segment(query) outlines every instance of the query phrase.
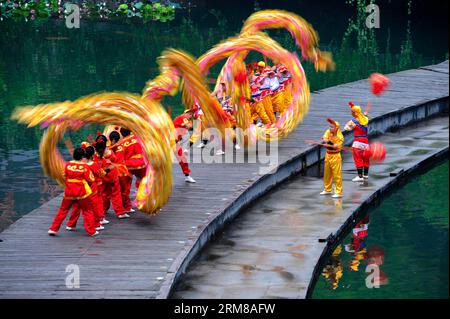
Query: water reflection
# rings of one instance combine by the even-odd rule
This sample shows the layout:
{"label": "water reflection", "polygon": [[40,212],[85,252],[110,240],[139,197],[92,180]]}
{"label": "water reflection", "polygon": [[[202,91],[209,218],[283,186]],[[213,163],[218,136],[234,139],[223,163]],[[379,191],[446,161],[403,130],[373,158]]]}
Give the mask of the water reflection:
{"label": "water reflection", "polygon": [[371,210],[369,215],[363,218],[342,241],[326,262],[321,275],[312,294],[315,299],[334,298],[448,298],[448,169],[450,165],[446,162],[417,177],[385,199],[379,207]]}
{"label": "water reflection", "polygon": [[52,180],[44,176],[39,163],[39,155],[37,150],[29,150],[25,151],[17,150],[6,152],[0,149],[0,231],[4,230],[11,224],[25,214],[38,207],[61,193],[62,189]]}
{"label": "water reflection", "polygon": [[[324,246],[316,244],[318,236],[330,233],[322,225],[322,221],[333,219],[343,222],[342,211],[349,206],[341,201],[317,197],[317,190],[322,188],[322,180],[305,176],[287,183],[269,194],[265,198],[242,214],[215,241],[208,245],[195,263],[191,266],[174,293],[174,298],[302,298],[309,283],[309,269],[313,269]],[[357,223],[334,251],[324,267],[313,294],[313,298],[405,298],[412,297],[423,298],[448,296],[448,163],[431,171],[407,184]],[[417,202],[417,193],[426,194],[431,187],[435,192],[422,197]],[[356,192],[356,201],[360,202],[361,192]],[[427,219],[433,215],[433,221]]]}
{"label": "water reflection", "polygon": [[[374,286],[386,285],[388,282],[387,274],[380,268],[384,263],[385,254],[384,249],[378,246],[367,247],[367,241],[369,233],[369,225],[370,219],[368,214],[352,229],[351,234],[350,243],[344,244],[339,244],[332,253],[328,261],[323,268],[322,275],[328,284],[331,290],[335,290],[339,287],[339,283],[346,272],[345,268],[350,272],[357,272],[361,271],[367,273],[372,273],[371,269],[376,269],[376,273],[366,279],[369,286]],[[341,255],[347,253],[351,259],[343,259]]]}
{"label": "water reflection", "polygon": [[339,282],[343,275],[343,268],[341,260],[339,256],[342,252],[342,245],[338,245],[332,254],[329,260],[325,266],[323,270],[322,275],[330,285],[331,289],[337,289]]}

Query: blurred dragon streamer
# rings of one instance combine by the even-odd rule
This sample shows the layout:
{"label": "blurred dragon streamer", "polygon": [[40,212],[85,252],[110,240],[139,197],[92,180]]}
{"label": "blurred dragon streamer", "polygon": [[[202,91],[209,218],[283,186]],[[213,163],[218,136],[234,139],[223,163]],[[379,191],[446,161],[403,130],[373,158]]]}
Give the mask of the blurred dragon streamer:
{"label": "blurred dragon streamer", "polygon": [[157,213],[158,209],[166,204],[172,191],[172,149],[174,128],[170,117],[159,103],[128,93],[101,93],[80,98],[72,102],[65,102],[39,105],[35,107],[23,107],[16,110],[12,117],[23,123],[27,123],[29,127],[40,125],[47,128],[40,145],[40,161],[45,173],[57,181],[60,185],[64,185],[65,181],[63,175],[65,162],[56,145],[67,129],[76,130],[87,124],[93,123],[107,125],[112,124],[132,128],[143,148],[147,165],[146,175],[141,182],[136,197],[135,205],[143,212],[151,214]]}
{"label": "blurred dragon streamer", "polygon": [[[216,87],[222,82],[226,82],[235,107],[236,117],[238,126],[244,130],[250,127],[250,132],[254,132],[260,138],[269,141],[274,138],[283,138],[293,131],[303,119],[309,110],[310,92],[306,76],[299,59],[296,53],[292,53],[284,49],[266,34],[260,31],[264,29],[283,28],[288,30],[294,39],[297,46],[301,51],[303,59],[314,63],[316,71],[334,70],[335,66],[330,53],[322,52],[318,49],[319,38],[312,26],[304,19],[294,14],[279,10],[264,10],[251,15],[244,24],[240,34],[236,37],[226,40],[209,51],[199,58],[197,62],[203,74],[207,73],[212,66],[222,59],[227,58],[225,63],[217,80]],[[239,73],[245,72],[244,60],[250,51],[256,51],[276,62],[284,65],[292,75],[293,85],[293,100],[286,110],[275,123],[260,128],[250,124],[248,105],[246,102],[249,98],[250,93],[248,81],[243,81]]]}
{"label": "blurred dragon streamer", "polygon": [[[147,168],[146,175],[141,181],[136,197],[135,205],[143,212],[154,215],[168,202],[172,189],[172,161],[175,131],[171,118],[161,104],[161,99],[167,95],[175,95],[181,86],[183,97],[183,101],[187,109],[193,108],[197,104],[201,106],[205,124],[216,129],[225,134],[232,125],[217,100],[211,96],[204,78],[209,69],[220,60],[227,58],[218,80],[226,79],[233,91],[233,99],[236,105],[238,127],[245,129],[250,127],[255,135],[266,140],[287,136],[300,122],[308,111],[310,94],[304,71],[297,55],[284,49],[276,42],[260,31],[265,28],[286,28],[293,36],[297,44],[301,48],[303,58],[314,62],[317,70],[325,71],[334,67],[330,54],[319,51],[317,34],[307,22],[298,16],[284,11],[268,10],[253,14],[246,22],[239,37],[229,39],[213,48],[196,61],[189,55],[181,51],[171,49],[165,50],[159,59],[160,75],[146,83],[142,96],[122,92],[94,94],[72,101],[21,107],[14,112],[13,118],[32,127],[39,125],[47,129],[42,138],[40,146],[40,161],[45,173],[57,181],[60,185],[64,185],[63,169],[65,164],[63,157],[57,148],[58,141],[62,139],[66,130],[77,130],[88,124],[98,124],[105,125],[105,132],[110,131],[112,126],[120,126],[130,128],[137,137],[143,147]],[[250,124],[246,102],[249,95],[248,81],[243,77],[245,56],[252,50],[257,51],[271,59],[285,65],[292,75],[293,81],[293,101],[286,111],[275,124],[261,128]]]}

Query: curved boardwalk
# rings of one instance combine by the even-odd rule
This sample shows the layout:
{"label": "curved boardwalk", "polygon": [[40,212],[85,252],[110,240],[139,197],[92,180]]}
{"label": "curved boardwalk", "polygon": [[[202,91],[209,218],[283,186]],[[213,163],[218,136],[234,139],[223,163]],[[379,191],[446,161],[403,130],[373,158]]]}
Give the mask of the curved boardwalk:
{"label": "curved boardwalk", "polygon": [[[348,119],[347,101],[364,104],[370,96],[367,81],[358,81],[320,91],[312,95],[312,102],[309,114],[299,128],[279,145],[279,171],[269,176],[259,176],[259,164],[192,164],[192,170],[198,184],[185,184],[179,168],[174,166],[174,187],[171,199],[158,216],[150,217],[136,212],[129,220],[117,220],[111,217],[112,223],[97,239],[86,237],[81,230],[71,233],[62,229],[56,238],[49,237],[46,232],[60,203],[61,197],[55,198],[16,222],[0,235],[0,298],[166,298],[174,282],[214,231],[242,207],[280,181],[301,170],[302,166],[312,164],[318,160],[318,151],[303,143],[303,139],[318,139],[326,128],[325,117],[330,116],[341,122]],[[395,127],[448,108],[449,84],[448,65],[448,61],[439,65],[391,74],[392,86],[386,94],[379,98],[372,98],[373,107],[370,118],[380,117],[379,126],[372,126],[370,130],[382,132],[390,127]],[[66,267],[71,264],[78,265],[80,270],[80,288],[71,289],[66,287]],[[413,107],[424,104],[428,106],[417,110]],[[352,200],[346,195],[342,201]]]}
{"label": "curved boardwalk", "polygon": [[354,183],[350,180],[355,176],[354,165],[351,153],[343,152],[344,200],[334,200],[329,196],[318,196],[324,185],[321,177],[301,176],[281,185],[233,221],[220,237],[207,247],[182,279],[173,297],[186,299],[219,298],[227,299],[264,298],[305,298],[313,272],[326,244],[318,242],[317,238],[326,238],[328,234],[335,233],[347,220],[350,224],[362,203],[380,199],[379,192],[397,179],[401,180],[402,175],[390,176],[391,172],[398,172],[412,168],[425,160],[438,154],[446,152],[448,159],[449,133],[449,124],[448,117],[441,117],[421,122],[396,131],[379,136],[376,140],[383,142],[387,146],[388,156],[383,164],[371,166],[371,179],[366,184]]}

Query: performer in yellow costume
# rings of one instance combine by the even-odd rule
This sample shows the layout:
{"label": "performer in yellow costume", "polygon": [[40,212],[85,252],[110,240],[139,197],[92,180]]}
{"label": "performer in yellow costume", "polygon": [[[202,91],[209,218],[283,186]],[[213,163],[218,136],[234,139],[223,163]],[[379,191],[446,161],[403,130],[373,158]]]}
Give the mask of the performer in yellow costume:
{"label": "performer in yellow costume", "polygon": [[270,71],[268,74],[268,78],[270,82],[271,96],[271,101],[273,108],[273,112],[276,113],[280,114],[284,111],[285,107],[284,100],[284,86],[280,83],[280,79],[278,75],[275,71]]}
{"label": "performer in yellow costume", "polygon": [[275,74],[271,69],[267,68],[266,68],[262,76],[264,77],[262,81],[261,80],[261,85],[260,87],[262,103],[267,114],[272,124],[276,123],[276,119],[275,114],[272,103],[271,76],[273,79]]}
{"label": "performer in yellow costume", "polygon": [[252,120],[254,121],[259,117],[261,120],[263,124],[271,124],[271,120],[266,112],[261,96],[261,92],[259,88],[259,85],[262,80],[262,76],[254,76],[251,81],[250,83],[251,93],[252,98],[254,102],[251,104]]}
{"label": "performer in yellow costume", "polygon": [[344,139],[342,132],[340,130],[340,125],[338,122],[331,119],[327,119],[330,127],[325,133],[322,138],[324,144],[331,145],[328,146],[325,158],[324,177],[324,190],[319,194],[324,195],[332,194],[332,186],[334,182],[334,191],[333,198],[339,198],[343,197],[342,165],[341,150]]}
{"label": "performer in yellow costume", "polygon": [[282,113],[287,109],[292,102],[293,98],[292,93],[292,77],[291,75],[285,66],[281,65],[278,69],[278,73],[280,74],[280,82],[282,86],[283,91],[284,105],[284,109],[280,111]]}
{"label": "performer in yellow costume", "polygon": [[267,68],[265,62],[259,61],[257,67],[257,71],[254,75],[258,78],[255,82],[259,89],[259,94],[260,94],[259,98],[261,102],[257,107],[258,113],[263,113],[259,109],[263,106],[266,115],[267,115],[269,122],[267,123],[267,119],[261,118],[264,124],[274,124],[276,122],[276,118],[273,109],[271,95],[272,97],[272,92],[270,88],[270,80],[268,76],[269,72],[274,72],[269,68]]}

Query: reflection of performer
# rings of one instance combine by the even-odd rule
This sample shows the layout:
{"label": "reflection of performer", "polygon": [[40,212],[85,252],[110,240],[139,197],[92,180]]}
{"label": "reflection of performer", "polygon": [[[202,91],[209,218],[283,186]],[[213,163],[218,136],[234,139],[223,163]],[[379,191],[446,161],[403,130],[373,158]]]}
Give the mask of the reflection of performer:
{"label": "reflection of performer", "polygon": [[368,265],[376,265],[378,268],[378,278],[376,277],[375,276],[373,284],[378,285],[385,285],[389,283],[388,277],[386,273],[380,268],[384,263],[384,256],[385,254],[383,248],[382,248],[378,246],[371,246],[368,250],[367,257],[367,261]]}
{"label": "reflection of performer", "polygon": [[355,226],[352,231],[352,239],[350,244],[345,245],[345,251],[349,252],[352,256],[349,266],[350,271],[359,272],[361,261],[365,261],[366,265],[376,265],[378,269],[378,276],[374,278],[373,285],[382,285],[388,283],[388,278],[386,274],[380,267],[384,262],[384,250],[378,246],[367,247],[368,227],[370,222],[369,215],[367,215],[359,222]]}
{"label": "reflection of performer", "polygon": [[0,201],[0,230],[1,232],[1,228],[5,226],[13,223],[16,217],[17,213],[14,209],[15,203],[14,197],[14,193],[12,192],[8,192],[5,197],[4,200]]}
{"label": "reflection of performer", "polygon": [[342,251],[342,246],[340,245],[336,247],[336,248],[332,254],[328,262],[325,266],[323,270],[322,275],[330,284],[332,289],[334,290],[338,288],[339,282],[343,275],[343,269],[341,261],[339,257]]}
{"label": "reflection of performer", "polygon": [[344,141],[344,138],[340,130],[340,123],[331,119],[327,119],[330,127],[325,133],[322,138],[324,144],[330,145],[327,149],[325,158],[324,175],[324,190],[319,194],[324,195],[332,194],[332,186],[334,182],[334,193],[333,198],[339,198],[343,197],[342,168],[341,148]]}
{"label": "reflection of performer", "polygon": [[367,251],[366,246],[367,246],[366,242],[368,234],[369,216],[367,215],[366,217],[356,224],[352,231],[352,239],[351,244],[345,245],[345,250],[353,255],[353,259],[350,262],[350,270],[355,272],[359,271],[359,268],[361,261],[366,259],[366,255]]}
{"label": "reflection of performer", "polygon": [[353,152],[353,156],[355,164],[358,174],[359,175],[352,180],[354,182],[361,182],[369,178],[369,170],[370,162],[367,150],[369,149],[368,130],[368,124],[369,120],[367,116],[362,111],[361,107],[353,104],[353,102],[349,102],[353,119],[346,124],[345,130],[352,131],[354,132]]}

